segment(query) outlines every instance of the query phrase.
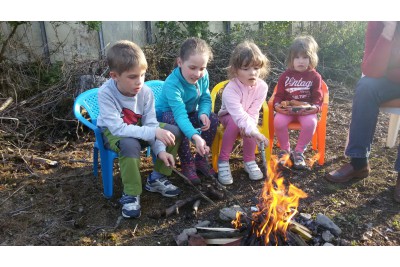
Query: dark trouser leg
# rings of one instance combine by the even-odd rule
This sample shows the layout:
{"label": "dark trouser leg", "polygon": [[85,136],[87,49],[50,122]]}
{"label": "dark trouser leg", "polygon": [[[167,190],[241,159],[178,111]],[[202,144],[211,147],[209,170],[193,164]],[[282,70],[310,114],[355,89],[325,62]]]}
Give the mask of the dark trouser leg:
{"label": "dark trouser leg", "polygon": [[368,158],[370,153],[371,147],[379,113],[379,107],[382,103],[394,98],[400,98],[400,85],[391,82],[385,78],[377,79],[376,78],[362,77],[357,84],[355,95],[353,99],[352,115],[349,133],[349,142],[344,153],[351,158]]}

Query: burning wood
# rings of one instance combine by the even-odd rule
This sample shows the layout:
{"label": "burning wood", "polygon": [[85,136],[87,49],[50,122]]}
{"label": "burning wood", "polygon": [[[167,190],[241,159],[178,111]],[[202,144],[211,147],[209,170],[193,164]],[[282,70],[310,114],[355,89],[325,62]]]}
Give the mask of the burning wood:
{"label": "burning wood", "polygon": [[[265,181],[257,206],[258,211],[253,212],[252,217],[252,221],[241,222],[241,216],[239,213],[233,224],[236,228],[243,228],[245,225],[249,231],[248,236],[241,240],[243,245],[254,245],[258,244],[265,245],[281,245],[288,241],[287,230],[292,218],[297,212],[297,208],[299,203],[299,199],[307,197],[307,194],[292,184],[285,185],[284,178],[279,175],[278,170],[278,162],[273,160],[274,166],[268,166],[269,179]],[[302,232],[307,233],[302,228]]]}

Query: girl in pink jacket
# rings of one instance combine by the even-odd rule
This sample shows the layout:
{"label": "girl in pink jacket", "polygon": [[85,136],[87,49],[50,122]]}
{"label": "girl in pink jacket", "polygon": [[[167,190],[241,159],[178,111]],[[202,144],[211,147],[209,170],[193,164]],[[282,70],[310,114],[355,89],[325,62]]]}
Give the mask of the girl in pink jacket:
{"label": "girl in pink jacket", "polygon": [[255,149],[258,142],[264,142],[268,147],[268,139],[260,133],[257,127],[258,123],[260,109],[267,96],[268,86],[263,80],[268,74],[270,70],[270,63],[266,56],[260,50],[257,45],[251,42],[245,41],[237,46],[232,53],[228,69],[229,82],[226,86],[222,94],[222,105],[218,115],[221,124],[225,127],[220,154],[218,160],[218,179],[221,184],[228,185],[233,183],[229,162],[230,154],[239,133],[243,139],[243,151],[244,169],[248,173],[251,180],[259,180],[263,178],[263,174],[255,161]]}

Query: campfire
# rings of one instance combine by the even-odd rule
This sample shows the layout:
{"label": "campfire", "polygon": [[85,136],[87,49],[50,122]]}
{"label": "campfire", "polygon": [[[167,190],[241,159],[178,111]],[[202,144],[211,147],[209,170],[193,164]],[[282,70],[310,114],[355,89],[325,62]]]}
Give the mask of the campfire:
{"label": "campfire", "polygon": [[[308,197],[306,193],[289,182],[281,175],[282,170],[290,170],[291,162],[289,156],[278,164],[277,158],[273,157],[268,166],[268,176],[265,180],[262,190],[254,200],[250,216],[236,199],[231,197],[238,204],[233,206],[221,209],[219,219],[225,221],[231,221],[233,228],[219,227],[210,227],[210,221],[200,222],[192,228],[185,229],[174,238],[178,245],[234,245],[244,245],[305,246],[311,245],[316,246],[325,246],[346,244],[346,240],[339,239],[342,230],[325,215],[318,213],[314,221],[311,214],[303,213],[298,214],[299,199]],[[186,199],[178,201],[172,206],[155,214],[154,218],[166,217],[179,213],[179,208],[194,202],[193,207],[194,213],[196,217],[200,198],[216,206],[212,199],[220,200],[229,195],[229,190],[215,190],[212,184],[208,184],[203,194],[197,187],[198,194],[193,195]],[[318,154],[308,162],[309,168],[319,158]],[[180,172],[176,171],[180,176],[185,177]]]}
{"label": "campfire", "polygon": [[[288,229],[289,225],[296,228],[300,231],[303,231],[300,225],[290,221],[296,213],[300,198],[306,198],[307,194],[303,191],[292,184],[286,182],[280,174],[278,162],[274,157],[268,167],[268,178],[265,182],[261,193],[258,198],[259,202],[256,206],[257,210],[253,212],[251,218],[243,216],[239,211],[236,218],[232,223],[236,229],[241,229],[246,228],[248,234],[241,241],[241,245],[281,245],[290,244],[292,240],[288,240]],[[283,164],[289,168],[291,163],[288,157]],[[290,239],[296,239],[293,235]]]}

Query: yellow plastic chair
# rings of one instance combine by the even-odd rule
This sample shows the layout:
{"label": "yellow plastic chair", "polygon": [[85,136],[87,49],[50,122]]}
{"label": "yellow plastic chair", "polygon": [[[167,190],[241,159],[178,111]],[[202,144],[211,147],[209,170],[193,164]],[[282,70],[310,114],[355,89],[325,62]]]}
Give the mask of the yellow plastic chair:
{"label": "yellow plastic chair", "polygon": [[[224,128],[221,123],[217,128],[217,132],[213,142],[211,150],[212,152],[212,164],[213,168],[217,173],[218,169],[218,158],[220,151],[222,143],[222,139],[224,132]],[[268,124],[269,114],[267,101],[264,101],[262,108],[263,112],[262,121],[262,125],[258,125],[259,131],[269,140],[269,127],[268,129],[269,123]],[[229,80],[226,80],[219,83],[213,88],[211,92],[212,108],[212,112],[215,112],[215,107],[216,97],[219,92],[224,89]],[[265,148],[265,154],[267,162],[269,162],[271,155],[270,149]],[[257,147],[255,152],[257,155],[258,151]],[[242,137],[239,134],[238,139]]]}

